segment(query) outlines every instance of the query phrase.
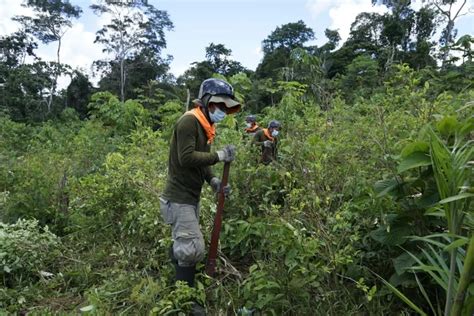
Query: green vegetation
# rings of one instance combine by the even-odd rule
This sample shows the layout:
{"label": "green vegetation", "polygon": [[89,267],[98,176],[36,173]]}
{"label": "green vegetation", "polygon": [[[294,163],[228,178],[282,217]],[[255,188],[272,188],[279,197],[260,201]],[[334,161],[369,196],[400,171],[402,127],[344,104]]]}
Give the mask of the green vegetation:
{"label": "green vegetation", "polygon": [[[139,8],[145,16],[157,18],[142,25],[150,43],[101,66],[104,71],[98,88],[93,88],[85,74],[70,72],[73,80],[65,91],[56,91],[57,76],[70,70],[59,61],[53,65],[37,59],[31,64],[23,64],[21,56],[33,54],[37,40],[60,41],[31,31],[32,19],[26,19],[24,31],[0,38],[0,92],[0,314],[120,314],[185,315],[194,300],[206,305],[209,315],[407,315],[416,313],[438,315],[472,315],[474,308],[474,220],[473,205],[474,67],[470,35],[465,35],[456,40],[452,25],[448,23],[439,48],[432,40],[435,30],[446,26],[428,23],[440,14],[441,0],[415,11],[404,1],[385,1],[391,12],[382,15],[362,13],[352,25],[350,38],[337,49],[340,38],[336,31],[327,30],[328,43],[320,47],[305,45],[315,34],[301,21],[280,26],[263,41],[265,56],[255,72],[230,59],[230,50],[220,44],[211,44],[206,51],[206,60],[195,63],[182,77],[174,79],[168,73],[168,60],[158,57],[166,42],[162,31],[173,26],[166,13],[146,4]],[[159,213],[159,197],[166,179],[169,141],[174,122],[186,110],[187,90],[194,97],[201,81],[209,76],[224,78],[234,85],[238,97],[245,102],[244,112],[228,118],[218,125],[215,146],[231,143],[238,145],[238,156],[230,168],[231,195],[226,202],[216,277],[211,280],[200,265],[196,289],[173,283],[174,269],[168,257],[171,236]],[[282,122],[279,160],[267,166],[257,163],[258,148],[252,148],[243,132],[244,117],[252,112],[263,126],[273,118]],[[201,200],[202,231],[209,242],[216,200],[210,188],[206,187]],[[61,6],[37,10],[44,15],[55,13],[63,28],[72,23],[58,17],[65,13],[68,18],[77,17],[81,9]],[[100,38],[108,48],[113,42],[102,28]],[[148,70],[131,76],[137,62]],[[464,52],[460,61],[450,54],[457,50]],[[110,9],[105,5],[94,8],[102,13]],[[371,28],[382,30],[373,34],[363,31]],[[430,51],[440,48],[438,57]],[[217,175],[223,166],[216,165]],[[113,31],[124,31],[107,25]]]}

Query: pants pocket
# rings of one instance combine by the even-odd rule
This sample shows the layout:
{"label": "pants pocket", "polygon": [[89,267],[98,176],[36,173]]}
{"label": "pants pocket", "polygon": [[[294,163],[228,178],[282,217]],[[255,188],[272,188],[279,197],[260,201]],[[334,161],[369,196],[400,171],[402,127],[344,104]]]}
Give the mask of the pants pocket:
{"label": "pants pocket", "polygon": [[203,259],[205,254],[204,243],[203,237],[200,233],[199,235],[193,237],[189,236],[181,236],[176,238],[173,244],[173,250],[175,258],[178,260],[178,265],[183,266],[194,266]]}

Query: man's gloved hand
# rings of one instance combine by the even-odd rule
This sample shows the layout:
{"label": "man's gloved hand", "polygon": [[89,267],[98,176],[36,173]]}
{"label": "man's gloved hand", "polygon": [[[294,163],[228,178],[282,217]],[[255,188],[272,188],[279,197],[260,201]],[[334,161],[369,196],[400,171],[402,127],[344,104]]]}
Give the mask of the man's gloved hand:
{"label": "man's gloved hand", "polygon": [[230,162],[231,162],[235,159],[236,151],[236,147],[233,145],[227,145],[221,150],[217,151],[218,157],[219,157],[219,161]]}
{"label": "man's gloved hand", "polygon": [[263,142],[264,147],[271,147],[273,146],[273,142],[269,140],[267,140]]}
{"label": "man's gloved hand", "polygon": [[[214,192],[218,193],[220,189],[221,185],[221,181],[219,178],[215,177],[213,177],[210,182],[210,184]],[[231,188],[229,184],[227,184],[227,185],[223,187],[224,194],[227,198],[228,197],[231,191]]]}

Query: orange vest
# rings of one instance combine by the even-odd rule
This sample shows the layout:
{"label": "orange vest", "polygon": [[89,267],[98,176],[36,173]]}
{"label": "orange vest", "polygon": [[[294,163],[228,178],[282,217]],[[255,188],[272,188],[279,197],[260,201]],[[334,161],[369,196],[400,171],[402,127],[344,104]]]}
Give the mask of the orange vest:
{"label": "orange vest", "polygon": [[215,125],[214,124],[210,124],[205,115],[202,111],[200,107],[195,107],[195,108],[191,110],[186,112],[185,114],[192,115],[194,115],[197,119],[205,131],[208,140],[208,144],[212,144],[213,141],[215,137],[216,131]]}
{"label": "orange vest", "polygon": [[269,129],[265,129],[264,127],[263,131],[265,135],[269,140],[273,142],[274,140],[274,139],[270,134],[268,130]]}
{"label": "orange vest", "polygon": [[259,127],[256,123],[255,125],[249,128],[247,128],[244,130],[248,133],[252,133],[256,131]]}

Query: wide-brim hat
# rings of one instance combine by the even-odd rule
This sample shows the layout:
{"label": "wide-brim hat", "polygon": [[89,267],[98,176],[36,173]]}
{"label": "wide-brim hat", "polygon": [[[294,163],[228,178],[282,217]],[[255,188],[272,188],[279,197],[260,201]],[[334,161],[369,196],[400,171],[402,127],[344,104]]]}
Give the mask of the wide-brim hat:
{"label": "wide-brim hat", "polygon": [[228,96],[222,95],[214,95],[209,99],[208,103],[221,103],[225,104],[225,105],[228,110],[227,109],[227,114],[233,114],[241,110],[241,104],[237,101]]}

